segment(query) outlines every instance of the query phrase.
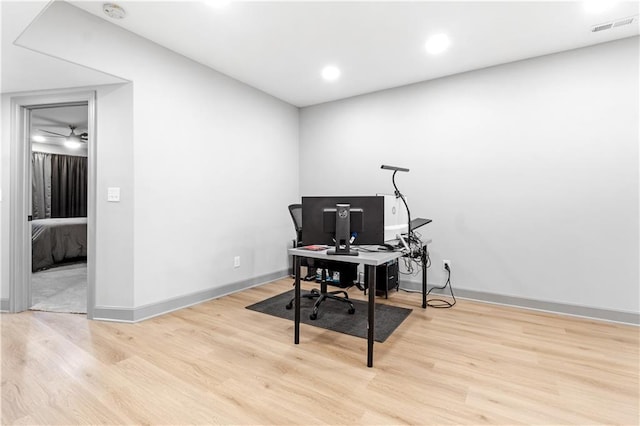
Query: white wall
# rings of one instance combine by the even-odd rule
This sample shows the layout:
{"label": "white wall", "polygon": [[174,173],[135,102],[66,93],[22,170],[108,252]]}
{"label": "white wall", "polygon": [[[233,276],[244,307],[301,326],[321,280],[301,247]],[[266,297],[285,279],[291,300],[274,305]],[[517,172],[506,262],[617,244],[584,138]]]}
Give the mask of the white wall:
{"label": "white wall", "polygon": [[45,143],[32,142],[32,151],[36,152],[74,156],[83,157],[87,157],[87,148],[84,146],[82,146],[77,149],[69,148],[63,145],[57,145]]}
{"label": "white wall", "polygon": [[[97,140],[95,145],[97,153],[96,178],[97,193],[96,208],[96,252],[95,273],[96,277],[95,294],[96,306],[134,307],[134,222],[133,218],[135,203],[133,195],[134,190],[133,131],[134,124],[133,113],[134,101],[133,84],[101,86],[97,88],[96,99],[97,106],[96,123]],[[107,187],[121,187],[121,199],[119,203],[107,202],[106,197]]]}
{"label": "white wall", "polygon": [[[298,198],[298,177],[294,167],[298,158],[298,109],[172,52],[65,3],[55,2],[17,40],[20,45],[132,81],[132,123],[121,128],[118,121],[108,122],[102,109],[98,110],[98,128],[106,127],[126,138],[132,134],[130,147],[109,154],[109,161],[127,164],[126,173],[98,178],[98,200],[105,200],[107,186],[121,186],[123,202],[104,206],[114,219],[108,225],[98,219],[99,231],[98,252],[116,253],[119,249],[131,249],[133,254],[123,267],[133,275],[124,272],[122,277],[134,290],[130,306],[117,299],[106,286],[117,285],[115,277],[105,280],[103,275],[122,265],[107,258],[97,278],[104,283],[97,289],[97,305],[138,307],[205,290],[284,271],[288,268],[286,249],[294,233],[285,206]],[[110,237],[110,230],[122,226],[131,232],[129,241]],[[233,269],[233,256],[241,256],[241,268]],[[112,94],[114,104],[119,103],[118,96]]]}
{"label": "white wall", "polygon": [[638,37],[495,67],[302,109],[301,113],[300,183],[302,195],[331,194],[372,194],[392,191],[391,173],[379,169],[381,163],[409,167],[411,173],[399,173],[396,180],[401,191],[407,195],[413,215],[434,219],[425,235],[433,238],[430,283],[443,284],[442,259],[451,259],[454,288],[553,302],[636,313],[639,309],[639,272]]}
{"label": "white wall", "polygon": [[1,142],[0,151],[0,194],[1,198],[0,209],[0,300],[3,300],[6,305],[1,308],[8,309],[8,302],[10,287],[9,255],[10,241],[10,216],[11,206],[9,201],[10,197],[10,166],[11,162],[10,157],[10,110],[11,102],[9,96],[0,95],[0,116],[1,120],[0,133]]}
{"label": "white wall", "polygon": [[[103,306],[133,306],[133,198],[125,196],[119,204],[108,203],[103,196],[97,200],[96,212],[98,225],[96,235],[97,243],[100,248],[97,252],[95,262],[96,272],[96,301]],[[133,193],[132,128],[132,120],[133,96],[131,84],[118,84],[86,88],[65,90],[65,92],[96,90],[96,108],[99,112],[97,119],[97,150],[99,154],[96,167],[98,192],[105,195],[108,186],[121,185],[125,194]],[[49,95],[60,93],[59,90],[2,94],[2,184],[3,200],[0,213],[2,239],[0,270],[1,281],[0,294],[2,299],[8,299],[10,295],[9,266],[10,244],[10,222],[11,200],[9,195],[11,186],[10,165],[10,106],[11,98],[38,94]]]}
{"label": "white wall", "polygon": [[[132,81],[129,94],[121,92],[110,95],[114,107],[131,100],[130,123],[108,120],[97,125],[123,137],[122,146],[108,154],[110,164],[123,165],[98,179],[98,202],[104,202],[107,186],[121,186],[123,202],[102,206],[111,219],[100,224],[98,253],[109,253],[99,270],[98,305],[137,307],[287,269],[286,250],[293,233],[285,206],[301,194],[367,194],[392,191],[390,173],[378,169],[382,163],[411,167],[411,173],[398,175],[398,184],[411,201],[412,215],[433,218],[426,234],[434,239],[430,283],[440,283],[444,277],[439,266],[443,257],[452,260],[454,287],[476,291],[638,313],[638,205],[638,37],[625,40],[501,66],[303,109],[298,123],[298,109],[61,2],[53,3],[18,40],[18,44]],[[6,207],[3,202],[2,235],[8,235]],[[241,255],[242,267],[233,270],[233,256]],[[3,125],[3,155],[6,149]]]}

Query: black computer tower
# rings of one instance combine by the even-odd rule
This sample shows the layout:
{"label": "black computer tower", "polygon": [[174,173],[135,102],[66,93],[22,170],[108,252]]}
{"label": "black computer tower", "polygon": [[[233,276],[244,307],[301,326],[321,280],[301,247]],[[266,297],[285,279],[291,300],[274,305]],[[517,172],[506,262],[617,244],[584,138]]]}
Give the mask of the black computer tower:
{"label": "black computer tower", "polygon": [[[387,298],[389,290],[394,289],[398,289],[399,281],[398,283],[399,265],[398,260],[394,260],[386,264],[379,265],[376,270],[376,294]],[[364,283],[368,283],[368,268],[365,266]]]}

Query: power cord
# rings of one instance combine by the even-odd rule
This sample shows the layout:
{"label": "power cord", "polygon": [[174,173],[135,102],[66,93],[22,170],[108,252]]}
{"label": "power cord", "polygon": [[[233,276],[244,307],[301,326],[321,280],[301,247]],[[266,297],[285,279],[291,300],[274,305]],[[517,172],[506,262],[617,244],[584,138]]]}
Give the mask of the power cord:
{"label": "power cord", "polygon": [[[406,239],[409,246],[409,252],[402,251],[406,254],[402,259],[405,266],[406,272],[400,272],[400,274],[413,276],[417,276],[422,270],[422,266],[429,268],[431,264],[429,253],[427,249],[423,244],[421,240],[421,235],[416,231],[412,231],[410,235],[408,235]],[[422,250],[425,250],[426,265],[422,265]]]}
{"label": "power cord", "polygon": [[[449,265],[445,265],[445,269],[447,270],[448,274],[447,280],[442,287],[433,287],[427,291],[427,296],[434,290],[444,290],[448,285],[450,292],[451,296],[453,299],[453,303],[443,299],[432,298],[427,300],[427,306],[434,308],[452,308],[456,304],[456,300],[453,291],[451,283],[451,270]],[[436,301],[438,303],[432,303]]]}

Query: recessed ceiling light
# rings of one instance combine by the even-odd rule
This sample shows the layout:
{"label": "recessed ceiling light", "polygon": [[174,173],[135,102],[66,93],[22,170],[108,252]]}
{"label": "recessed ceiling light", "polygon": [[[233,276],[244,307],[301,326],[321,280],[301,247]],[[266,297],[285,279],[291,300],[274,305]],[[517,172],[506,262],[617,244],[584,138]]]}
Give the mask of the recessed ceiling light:
{"label": "recessed ceiling light", "polygon": [[105,3],[103,6],[103,12],[108,16],[113,19],[123,19],[126,15],[126,13],[124,9],[120,6],[116,4],[112,3]]}
{"label": "recessed ceiling light", "polygon": [[35,135],[32,137],[32,141],[37,142],[45,142],[46,140],[46,138],[44,136],[40,135]]}
{"label": "recessed ceiling light", "polygon": [[430,37],[426,42],[425,47],[428,53],[433,54],[438,54],[443,52],[448,49],[451,43],[449,38],[446,34],[440,33],[441,34],[436,34]]}
{"label": "recessed ceiling light", "polygon": [[590,14],[597,14],[602,13],[609,10],[615,6],[617,2],[612,0],[589,0],[584,2],[583,6],[585,11]]}
{"label": "recessed ceiling light", "polygon": [[204,3],[210,7],[216,9],[221,9],[225,8],[230,5],[231,1],[232,0],[205,0]]}
{"label": "recessed ceiling light", "polygon": [[333,81],[339,78],[341,73],[339,69],[335,66],[330,65],[325,67],[324,67],[322,71],[322,76],[325,80],[329,81]]}

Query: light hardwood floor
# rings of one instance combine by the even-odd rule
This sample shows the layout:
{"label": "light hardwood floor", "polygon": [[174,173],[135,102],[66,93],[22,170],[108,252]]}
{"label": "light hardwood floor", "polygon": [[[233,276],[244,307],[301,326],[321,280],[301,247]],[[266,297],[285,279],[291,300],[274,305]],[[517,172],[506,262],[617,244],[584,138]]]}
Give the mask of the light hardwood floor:
{"label": "light hardwood floor", "polygon": [[[245,306],[290,289],[292,280],[285,279],[135,324],[89,321],[80,315],[33,312],[2,315],[2,424],[498,424],[639,424],[639,328],[461,300],[453,309],[420,309],[420,295],[401,292],[390,295],[390,303],[415,309],[385,343],[375,343],[374,368],[366,368],[366,340],[301,324],[301,343],[294,346],[292,322],[247,310]],[[361,298],[355,288],[349,294]]]}

